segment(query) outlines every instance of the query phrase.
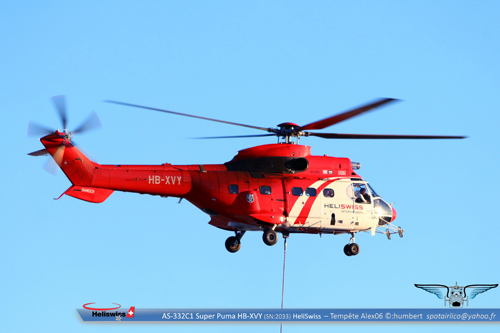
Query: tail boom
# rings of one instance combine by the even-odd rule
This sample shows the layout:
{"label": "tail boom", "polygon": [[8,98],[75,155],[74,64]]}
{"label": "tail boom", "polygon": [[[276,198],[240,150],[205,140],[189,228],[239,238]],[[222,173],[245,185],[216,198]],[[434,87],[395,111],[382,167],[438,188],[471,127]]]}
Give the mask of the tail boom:
{"label": "tail boom", "polygon": [[91,161],[73,145],[64,133],[56,132],[40,139],[46,150],[54,159],[73,185],[64,194],[83,200],[96,203],[104,202],[115,190],[121,191],[155,195],[183,197],[191,191],[192,181],[189,171],[178,169],[168,164],[160,165],[101,165]]}

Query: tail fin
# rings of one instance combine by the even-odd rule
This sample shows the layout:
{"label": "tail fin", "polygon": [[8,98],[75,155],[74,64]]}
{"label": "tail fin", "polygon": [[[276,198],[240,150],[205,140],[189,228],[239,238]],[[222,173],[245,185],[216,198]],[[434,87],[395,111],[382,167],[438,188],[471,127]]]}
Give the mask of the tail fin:
{"label": "tail fin", "polygon": [[73,185],[84,186],[91,186],[94,171],[97,164],[91,161],[72,144],[71,141],[66,138],[63,133],[57,132],[48,135],[40,139],[45,148],[68,178]]}

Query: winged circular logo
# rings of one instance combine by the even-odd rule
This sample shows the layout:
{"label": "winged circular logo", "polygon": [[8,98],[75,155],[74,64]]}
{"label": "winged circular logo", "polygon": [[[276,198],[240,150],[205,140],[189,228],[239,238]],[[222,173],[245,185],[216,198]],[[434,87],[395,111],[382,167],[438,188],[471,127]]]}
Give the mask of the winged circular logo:
{"label": "winged circular logo", "polygon": [[253,203],[255,199],[255,197],[253,193],[247,193],[246,198],[248,203]]}
{"label": "winged circular logo", "polygon": [[462,308],[465,302],[469,306],[469,300],[474,298],[478,295],[485,292],[498,286],[498,284],[475,284],[464,286],[458,286],[458,283],[456,282],[455,286],[448,286],[437,284],[415,284],[415,287],[422,289],[430,293],[434,294],[440,299],[444,299],[444,306],[446,306],[448,301],[449,307],[454,308]]}

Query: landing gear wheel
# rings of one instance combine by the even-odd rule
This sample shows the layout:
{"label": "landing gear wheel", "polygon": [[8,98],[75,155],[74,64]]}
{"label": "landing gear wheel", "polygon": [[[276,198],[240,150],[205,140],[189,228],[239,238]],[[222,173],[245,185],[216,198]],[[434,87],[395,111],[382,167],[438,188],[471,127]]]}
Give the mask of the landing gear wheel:
{"label": "landing gear wheel", "polygon": [[360,250],[359,246],[355,243],[352,243],[345,245],[344,249],[344,253],[348,256],[354,256],[358,254]]}
{"label": "landing gear wheel", "polygon": [[353,256],[357,255],[358,254],[360,250],[359,246],[355,243],[352,243],[348,245],[349,247],[349,253]]}
{"label": "landing gear wheel", "polygon": [[351,256],[352,254],[350,253],[349,246],[351,244],[346,244],[344,248],[344,252],[346,256]]}
{"label": "landing gear wheel", "polygon": [[233,253],[235,253],[240,249],[241,245],[240,241],[237,238],[237,237],[232,236],[226,239],[225,246],[228,252]]}
{"label": "landing gear wheel", "polygon": [[266,245],[271,246],[276,244],[278,240],[278,236],[276,232],[274,230],[270,229],[266,229],[263,235],[263,240]]}
{"label": "landing gear wheel", "polygon": [[398,233],[401,238],[403,237],[403,233],[404,231],[400,228],[402,227],[398,227]]}

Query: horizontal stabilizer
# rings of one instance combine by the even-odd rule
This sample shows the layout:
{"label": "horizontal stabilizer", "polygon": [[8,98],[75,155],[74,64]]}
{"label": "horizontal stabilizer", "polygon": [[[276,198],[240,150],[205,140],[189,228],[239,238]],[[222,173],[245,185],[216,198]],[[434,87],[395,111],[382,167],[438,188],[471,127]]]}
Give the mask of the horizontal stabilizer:
{"label": "horizontal stabilizer", "polygon": [[28,154],[28,155],[33,156],[39,156],[48,155],[49,153],[50,152],[46,149],[40,149],[42,150],[35,151]]}
{"label": "horizontal stabilizer", "polygon": [[72,186],[62,195],[66,194],[72,197],[82,200],[94,203],[101,203],[107,199],[114,191],[114,190],[90,187],[76,186]]}

